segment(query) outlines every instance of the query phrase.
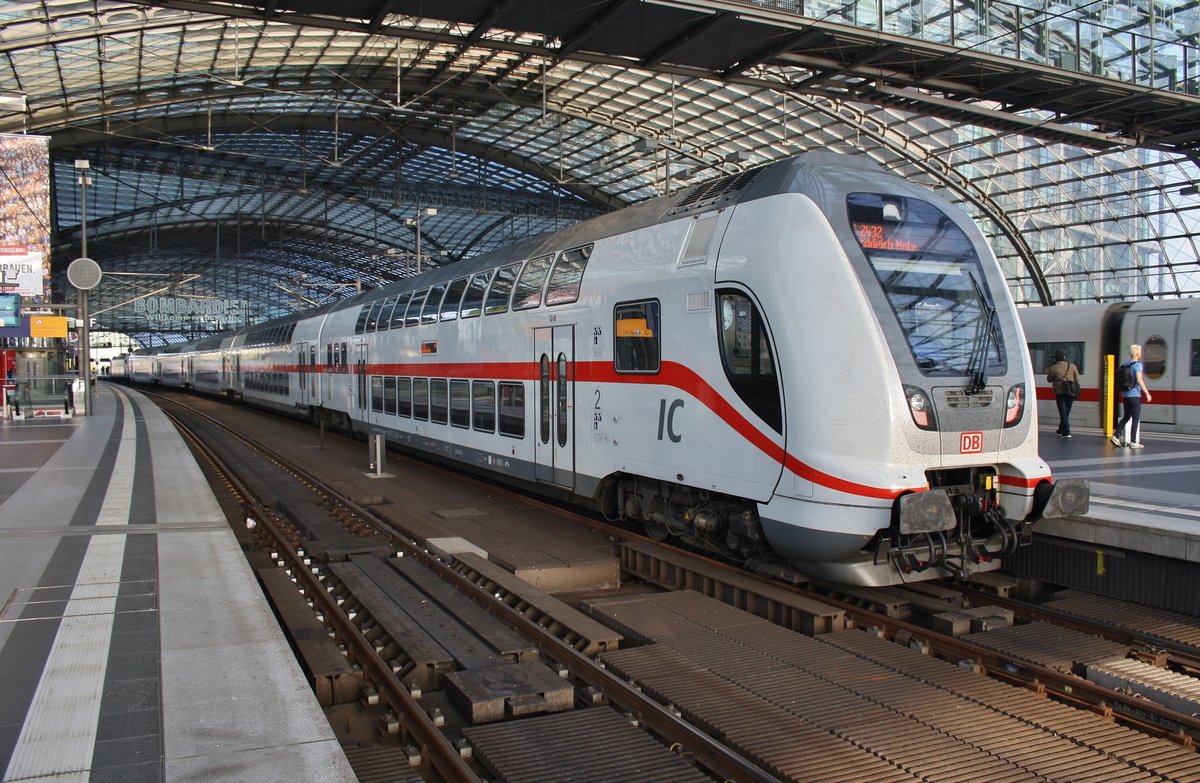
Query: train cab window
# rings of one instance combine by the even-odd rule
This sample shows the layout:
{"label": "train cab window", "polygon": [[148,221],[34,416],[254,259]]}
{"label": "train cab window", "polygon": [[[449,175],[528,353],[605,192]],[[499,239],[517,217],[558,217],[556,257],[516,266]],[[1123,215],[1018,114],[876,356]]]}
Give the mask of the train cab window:
{"label": "train cab window", "polygon": [[1057,352],[1062,350],[1066,355],[1068,360],[1075,363],[1081,373],[1085,371],[1084,342],[1044,342],[1028,344],[1032,364],[1043,377],[1047,374]]}
{"label": "train cab window", "polygon": [[498,383],[499,430],[502,435],[519,439],[523,439],[525,434],[525,403],[524,386],[520,383]]}
{"label": "train cab window", "polygon": [[370,381],[371,410],[376,413],[382,413],[384,409],[383,378],[380,376],[371,376]]}
{"label": "train cab window", "polygon": [[541,304],[542,290],[554,256],[549,255],[529,260],[516,283],[513,299],[512,306],[513,311],[535,308]]}
{"label": "train cab window", "polygon": [[398,329],[404,326],[405,313],[411,296],[411,291],[400,295],[389,318],[389,322],[386,328],[391,329]]}
{"label": "train cab window", "polygon": [[400,377],[396,379],[397,396],[397,415],[407,418],[412,417],[412,387],[411,378],[405,377]]}
{"label": "train cab window", "polygon": [[515,281],[521,267],[521,262],[501,267],[496,273],[486,297],[484,307],[484,315],[490,315],[504,313],[509,310],[509,301]]}
{"label": "train cab window", "polygon": [[446,379],[431,379],[429,383],[430,411],[430,421],[439,424],[446,424],[448,420],[448,384]]}
{"label": "train cab window", "polygon": [[733,389],[752,411],[777,432],[782,432],[782,415],[778,383],[766,326],[752,301],[741,292],[725,290],[717,292],[719,304],[717,314],[722,356],[726,375]]}
{"label": "train cab window", "polygon": [[420,289],[414,293],[407,309],[404,323],[405,327],[412,327],[419,324],[421,311],[428,294],[428,289]]}
{"label": "train cab window", "polygon": [[495,431],[496,403],[495,383],[491,381],[472,381],[472,425],[475,430],[490,433]]}
{"label": "train cab window", "polygon": [[1200,340],[1191,340],[1190,371],[1190,376],[1195,377],[1200,375]]}
{"label": "train cab window", "polygon": [[472,277],[465,293],[461,304],[460,317],[465,319],[478,316],[482,314],[484,298],[493,272],[489,271],[477,274]]}
{"label": "train cab window", "polygon": [[441,321],[453,320],[458,317],[459,306],[468,282],[469,278],[464,277],[453,281],[449,286],[442,302],[439,316]]}
{"label": "train cab window", "polygon": [[414,419],[423,420],[428,420],[429,416],[429,383],[428,379],[414,377],[412,387],[413,408],[412,413]]}
{"label": "train cab window", "polygon": [[397,411],[397,379],[394,377],[385,377],[383,387],[383,413],[389,415],[396,415]]}
{"label": "train cab window", "polygon": [[393,310],[398,299],[398,295],[392,295],[385,300],[376,320],[375,331],[383,331],[388,329]]}
{"label": "train cab window", "polygon": [[446,290],[446,284],[440,284],[431,287],[421,315],[421,323],[432,323],[438,321],[438,315],[441,302]]}
{"label": "train cab window", "polygon": [[614,369],[621,373],[657,373],[660,368],[660,304],[657,300],[618,304],[614,309]]}
{"label": "train cab window", "polygon": [[576,302],[578,298],[583,274],[593,246],[590,245],[562,252],[552,270],[546,292],[546,302],[547,306]]}
{"label": "train cab window", "polygon": [[452,426],[466,428],[470,427],[471,413],[470,408],[471,398],[470,383],[466,380],[450,380],[449,385],[450,409],[450,422]]}

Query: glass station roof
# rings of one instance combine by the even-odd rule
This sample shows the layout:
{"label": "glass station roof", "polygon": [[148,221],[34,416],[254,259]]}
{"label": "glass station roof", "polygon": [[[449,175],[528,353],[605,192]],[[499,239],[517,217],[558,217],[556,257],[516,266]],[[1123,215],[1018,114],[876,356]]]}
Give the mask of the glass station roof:
{"label": "glass station roof", "polygon": [[457,0],[434,12],[418,0],[344,0],[335,16],[302,2],[10,2],[0,7],[0,132],[51,136],[55,299],[71,301],[65,266],[81,254],[83,194],[74,162],[88,160],[87,249],[106,271],[90,307],[99,328],[129,333],[145,344],[184,340],[245,321],[148,321],[135,303],[152,295],[240,300],[242,320],[260,321],[415,273],[421,267],[449,263],[679,188],[812,148],[864,153],[901,175],[940,189],[982,222],[1020,304],[1191,296],[1200,294],[1200,177],[1195,166],[1200,145],[1200,11],[1196,3],[858,1],[613,3],[560,0],[538,4]]}

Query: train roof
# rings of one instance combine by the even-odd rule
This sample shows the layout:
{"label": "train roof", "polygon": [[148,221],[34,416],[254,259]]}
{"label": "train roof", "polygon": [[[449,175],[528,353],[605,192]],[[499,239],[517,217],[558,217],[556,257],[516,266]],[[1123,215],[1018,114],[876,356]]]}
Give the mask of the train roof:
{"label": "train roof", "polygon": [[816,192],[821,181],[833,172],[867,174],[886,177],[902,187],[909,187],[905,181],[888,173],[865,155],[850,155],[819,150],[807,152],[740,172],[709,180],[688,188],[580,222],[557,231],[517,241],[509,245],[342,299],[259,323],[250,324],[240,329],[156,351],[160,353],[192,350],[209,340],[250,333],[361,305],[382,298],[459,278],[514,262],[533,258],[683,217],[787,192]]}

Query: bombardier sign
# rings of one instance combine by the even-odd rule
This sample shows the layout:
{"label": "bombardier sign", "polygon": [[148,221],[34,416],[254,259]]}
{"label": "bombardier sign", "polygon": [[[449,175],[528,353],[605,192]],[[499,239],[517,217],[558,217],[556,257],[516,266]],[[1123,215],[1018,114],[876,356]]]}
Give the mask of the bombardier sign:
{"label": "bombardier sign", "polygon": [[233,299],[171,297],[147,297],[133,302],[135,313],[156,325],[200,321],[215,321],[225,324],[232,322],[243,322],[248,308],[246,301]]}

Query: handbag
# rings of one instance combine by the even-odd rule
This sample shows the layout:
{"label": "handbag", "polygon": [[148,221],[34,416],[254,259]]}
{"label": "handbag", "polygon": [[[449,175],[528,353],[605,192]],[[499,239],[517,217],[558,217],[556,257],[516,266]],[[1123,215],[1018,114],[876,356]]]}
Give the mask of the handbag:
{"label": "handbag", "polygon": [[1080,393],[1080,386],[1078,382],[1073,380],[1064,380],[1064,387],[1065,391],[1071,398],[1077,398]]}

